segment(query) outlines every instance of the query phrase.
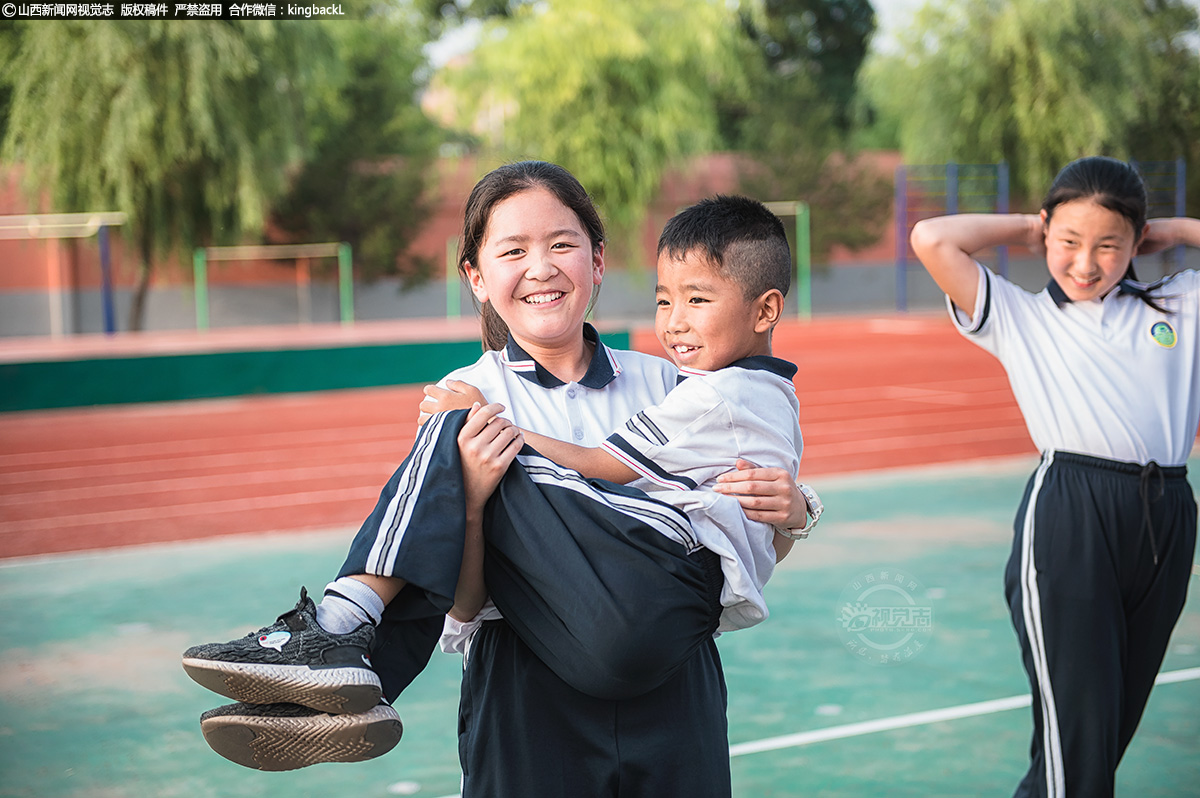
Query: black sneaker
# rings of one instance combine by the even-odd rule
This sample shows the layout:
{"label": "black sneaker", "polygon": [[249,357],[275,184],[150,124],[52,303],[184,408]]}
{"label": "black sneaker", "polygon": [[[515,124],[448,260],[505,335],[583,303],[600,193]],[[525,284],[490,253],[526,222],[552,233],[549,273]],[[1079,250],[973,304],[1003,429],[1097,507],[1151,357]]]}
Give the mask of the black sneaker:
{"label": "black sneaker", "polygon": [[338,713],[362,713],[376,706],[382,694],[380,680],[371,668],[368,651],[374,637],[374,627],[367,623],[342,636],[326,632],[316,622],[315,605],[302,587],[299,601],[294,609],[280,616],[275,624],[228,643],[212,643],[193,647],[184,652],[182,664],[189,676],[199,684],[221,695],[252,704],[300,704],[323,712]]}
{"label": "black sneaker", "polygon": [[265,771],[287,771],[321,763],[361,762],[386,754],[400,741],[403,729],[399,716],[391,706],[382,702],[366,712],[355,714],[328,714],[295,704],[254,704],[236,703],[215,708],[200,715],[201,728],[206,741],[214,751],[229,760],[249,768]]}

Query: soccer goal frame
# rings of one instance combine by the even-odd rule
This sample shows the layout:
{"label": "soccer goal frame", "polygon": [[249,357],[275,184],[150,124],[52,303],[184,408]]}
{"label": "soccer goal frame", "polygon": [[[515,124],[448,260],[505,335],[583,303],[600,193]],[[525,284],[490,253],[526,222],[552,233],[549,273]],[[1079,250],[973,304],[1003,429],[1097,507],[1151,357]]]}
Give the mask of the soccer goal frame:
{"label": "soccer goal frame", "polygon": [[797,306],[797,318],[805,320],[811,319],[812,312],[811,291],[811,232],[810,209],[807,203],[797,200],[765,202],[767,208],[778,217],[793,217],[795,226],[795,275]]}
{"label": "soccer goal frame", "polygon": [[346,242],[324,243],[214,247],[197,248],[193,255],[196,319],[197,330],[209,329],[209,310],[207,265],[210,261],[293,260],[297,262],[296,282],[301,324],[311,319],[311,277],[309,259],[336,257],[338,266],[339,311],[341,324],[347,326],[354,323],[352,247]]}
{"label": "soccer goal frame", "polygon": [[46,266],[51,336],[57,338],[66,334],[63,307],[64,282],[62,276],[61,254],[57,242],[62,239],[98,237],[101,271],[101,290],[104,332],[111,336],[116,330],[108,228],[125,225],[127,218],[125,212],[98,212],[13,215],[0,216],[0,239],[13,240],[43,239],[48,242],[46,254]]}

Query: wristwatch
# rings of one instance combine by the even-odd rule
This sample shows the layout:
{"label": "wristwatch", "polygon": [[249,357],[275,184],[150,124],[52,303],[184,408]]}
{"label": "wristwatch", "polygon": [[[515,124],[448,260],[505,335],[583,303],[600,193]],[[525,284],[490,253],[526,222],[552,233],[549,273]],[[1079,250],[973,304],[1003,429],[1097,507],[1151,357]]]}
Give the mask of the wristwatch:
{"label": "wristwatch", "polygon": [[777,533],[786,538],[793,540],[808,539],[809,533],[819,520],[823,511],[823,505],[817,493],[809,486],[802,483],[796,483],[799,490],[804,497],[807,505],[807,510],[810,520],[802,527],[798,529],[787,529],[776,527]]}

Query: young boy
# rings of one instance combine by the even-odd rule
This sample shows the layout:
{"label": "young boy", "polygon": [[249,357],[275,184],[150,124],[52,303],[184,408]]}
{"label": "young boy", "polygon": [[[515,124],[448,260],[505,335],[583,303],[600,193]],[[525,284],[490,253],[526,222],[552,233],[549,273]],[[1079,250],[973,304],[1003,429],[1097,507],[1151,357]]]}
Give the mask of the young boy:
{"label": "young boy", "polygon": [[[566,523],[564,529],[547,528],[552,523],[523,502],[512,509],[524,523],[526,543],[531,529],[549,542],[571,537],[583,552],[602,546],[628,547],[633,557],[609,558],[623,572],[650,556],[645,579],[624,577],[626,587],[669,582],[661,562],[662,536],[678,543],[685,557],[710,552],[709,584],[696,586],[705,616],[693,639],[752,625],[767,617],[762,588],[793,539],[806,536],[820,510],[819,500],[806,490],[812,522],[796,534],[747,520],[736,498],[722,494],[716,478],[744,461],[797,473],[802,446],[791,364],[771,357],[771,332],[781,316],[791,273],[791,258],[781,222],[760,203],[740,197],[719,197],[696,204],[670,220],[660,240],[655,332],[686,378],[663,402],[636,415],[598,449],[588,449],[525,433],[536,452],[522,451],[520,470],[543,491],[584,503],[572,521],[616,510],[642,513],[642,526],[662,533],[658,541],[632,541],[586,523]],[[251,702],[296,702],[326,712],[355,714],[373,707],[378,697],[357,678],[371,671],[359,664],[371,641],[362,639],[383,612],[381,598],[363,594],[363,582],[344,576],[330,585],[320,608],[340,612],[349,601],[365,622],[343,636],[323,631],[324,622],[306,598],[274,626],[230,644],[202,646],[185,652],[185,669],[201,684],[225,695]],[[575,615],[563,629],[545,629],[541,618],[555,615],[566,593],[585,606],[603,605],[609,582],[588,583],[588,576],[563,570],[560,560],[542,556],[514,570],[539,573],[520,585],[536,584],[547,596],[505,589],[510,573],[489,572],[486,585],[505,615],[538,656],[578,690],[597,695],[621,688],[582,688],[594,672],[576,672],[582,661],[605,660],[590,640],[619,638],[627,648],[653,660],[659,650],[650,643],[671,635],[659,631],[680,623],[678,614],[658,623],[649,618],[651,604],[663,602],[661,590],[640,604],[648,610],[630,626]],[[259,756],[232,756],[213,741],[226,729],[260,731],[276,715],[290,714],[283,736],[312,742],[319,734],[304,731],[331,718],[312,711],[256,708],[235,705],[206,713],[206,737],[220,753],[249,766],[281,770]],[[554,463],[559,458],[585,475],[654,491],[654,497],[685,513],[690,525],[627,491],[584,480]],[[479,624],[500,615],[491,605],[466,624],[449,619],[443,647],[461,651]],[[423,408],[441,410],[471,402],[475,395],[437,390]],[[321,761],[359,761],[330,749],[330,756],[288,760],[289,768]],[[666,678],[672,667],[656,669],[654,679]],[[489,546],[498,533],[488,527]],[[361,725],[378,729],[381,719]],[[647,508],[658,517],[646,523]]]}
{"label": "young boy", "polygon": [[[549,462],[540,467],[567,466],[583,475],[637,488],[685,512],[696,535],[689,543],[719,554],[724,578],[720,632],[754,626],[768,615],[762,590],[776,563],[806,531],[793,535],[747,519],[737,502],[722,494],[718,476],[735,468],[738,460],[797,471],[803,445],[793,382],[796,366],[771,356],[771,333],[782,314],[785,295],[790,286],[792,262],[782,223],[761,203],[745,197],[717,196],[686,209],[667,222],[658,244],[655,333],[680,370],[680,382],[661,404],[640,412],[599,447],[587,448],[523,430],[524,441]],[[466,406],[470,399],[486,404],[486,399],[466,383],[457,382],[456,391],[434,390],[422,409],[432,412]],[[459,651],[479,621],[493,616],[487,611],[473,624],[463,625],[451,617],[442,647]],[[819,503],[814,494],[808,499],[814,514]],[[527,466],[535,461],[524,454],[518,459]]]}

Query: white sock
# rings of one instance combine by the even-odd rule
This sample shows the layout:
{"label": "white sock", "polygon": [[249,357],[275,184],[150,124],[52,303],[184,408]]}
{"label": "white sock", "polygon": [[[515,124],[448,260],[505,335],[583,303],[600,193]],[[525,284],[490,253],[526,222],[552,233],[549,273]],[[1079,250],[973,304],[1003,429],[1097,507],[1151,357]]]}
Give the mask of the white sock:
{"label": "white sock", "polygon": [[384,602],[368,585],[350,577],[341,577],[327,585],[321,603],[317,606],[316,617],[318,623],[324,630],[333,634],[345,634],[366,623],[378,626],[385,607]]}

